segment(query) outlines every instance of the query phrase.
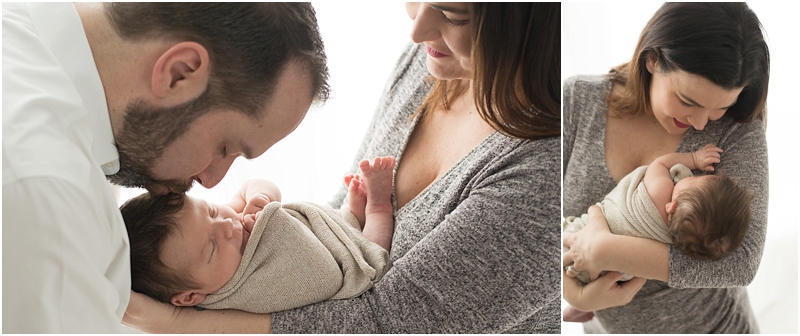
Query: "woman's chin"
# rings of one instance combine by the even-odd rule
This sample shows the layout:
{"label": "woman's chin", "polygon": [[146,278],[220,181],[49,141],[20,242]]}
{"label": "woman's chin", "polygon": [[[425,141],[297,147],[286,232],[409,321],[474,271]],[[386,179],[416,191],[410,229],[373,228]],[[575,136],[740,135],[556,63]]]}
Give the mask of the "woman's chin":
{"label": "woman's chin", "polygon": [[[428,56],[427,58],[426,65],[429,72],[432,76],[438,80],[470,79],[469,72],[459,66],[450,66],[450,64],[446,64],[442,58],[438,59]],[[446,58],[452,58],[451,56]]]}

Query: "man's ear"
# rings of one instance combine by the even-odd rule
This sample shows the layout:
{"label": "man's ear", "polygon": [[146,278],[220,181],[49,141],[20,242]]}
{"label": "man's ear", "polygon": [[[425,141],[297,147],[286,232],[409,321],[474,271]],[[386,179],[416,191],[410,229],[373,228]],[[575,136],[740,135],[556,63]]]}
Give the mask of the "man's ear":
{"label": "man's ear", "polygon": [[195,292],[189,291],[185,291],[174,295],[170,300],[173,305],[178,306],[194,306],[199,304],[203,302],[206,296],[206,294]]}
{"label": "man's ear", "polygon": [[194,42],[180,42],[167,50],[158,58],[154,66],[151,77],[151,89],[153,94],[168,106],[180,104],[195,98],[206,90],[210,73],[210,68],[208,51],[201,44]]}

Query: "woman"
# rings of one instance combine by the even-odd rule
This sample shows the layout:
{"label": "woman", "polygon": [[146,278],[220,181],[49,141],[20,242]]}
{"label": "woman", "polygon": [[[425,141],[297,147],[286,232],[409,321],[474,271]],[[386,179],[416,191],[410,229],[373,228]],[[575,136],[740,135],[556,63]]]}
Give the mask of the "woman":
{"label": "woman", "polygon": [[[327,301],[297,309],[262,316],[234,311],[197,311],[160,304],[140,295],[134,295],[124,323],[148,332],[246,332],[250,331],[379,333],[466,332],[560,332],[558,240],[559,197],[560,118],[558,90],[560,67],[560,4],[458,4],[413,4],[406,5],[413,23],[412,40],[418,44],[410,46],[400,60],[354,162],[377,155],[398,157],[394,195],[395,232],[391,249],[392,269],[368,293],[353,299]],[[344,188],[332,203],[343,204]],[[432,75],[436,82],[432,84],[424,79]]]}
{"label": "woman", "polygon": [[584,230],[564,236],[564,246],[571,249],[563,257],[563,266],[573,265],[564,276],[586,270],[595,277],[603,270],[623,271],[641,277],[630,282],[618,284],[619,272],[611,272],[583,288],[565,276],[564,297],[573,306],[584,311],[594,311],[595,318],[583,326],[588,332],[633,333],[745,333],[758,331],[744,287],[754,278],[761,257],[766,230],[767,190],[767,151],[764,131],[766,115],[765,105],[769,75],[769,54],[758,19],[745,3],[667,3],[659,9],[644,29],[632,61],[612,69],[609,76],[579,76],[568,79],[564,86],[564,216],[578,216],[612,189],[618,180],[637,167],[669,152],[691,152],[711,142],[724,150],[716,169],[737,179],[754,192],[751,223],[743,246],[730,256],[715,262],[698,261],[685,256],[672,246],[651,240],[612,235],[601,213],[594,207],[590,208],[591,222]]}

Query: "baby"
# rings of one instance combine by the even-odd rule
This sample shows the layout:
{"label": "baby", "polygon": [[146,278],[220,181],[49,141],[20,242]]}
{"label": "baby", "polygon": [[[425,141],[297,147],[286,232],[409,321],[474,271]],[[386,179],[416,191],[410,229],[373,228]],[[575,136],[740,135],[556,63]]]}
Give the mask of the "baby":
{"label": "baby", "polygon": [[[687,255],[696,259],[717,260],[729,254],[741,245],[749,225],[751,211],[750,207],[751,193],[730,178],[722,174],[693,176],[689,168],[707,171],[715,171],[711,164],[718,163],[722,149],[710,144],[693,153],[670,153],[657,158],[651,165],[640,167],[629,174],[599,203],[612,233],[653,239],[673,245]],[[579,217],[569,217],[563,222],[564,233],[576,232],[586,225],[588,214]],[[578,279],[586,284],[591,280],[579,275]]]}
{"label": "baby", "polygon": [[391,197],[394,157],[378,157],[371,162],[365,159],[358,164],[364,176],[349,175],[344,178],[348,189],[349,209],[335,210],[327,206],[303,202],[280,205],[280,190],[271,182],[264,180],[248,180],[228,205],[216,205],[181,194],[154,196],[147,193],[130,200],[121,207],[131,243],[132,289],[177,306],[194,306],[213,309],[238,309],[260,314],[293,308],[325,300],[355,297],[366,291],[385,274],[389,267],[388,251],[390,247],[394,224]]}
{"label": "baby", "polygon": [[[693,176],[690,169],[699,169],[705,171],[714,171],[712,164],[720,161],[721,148],[710,144],[693,153],[670,153],[657,158],[651,165],[638,168],[623,178],[615,188],[599,204],[612,234],[617,234],[647,238],[673,245],[685,254],[696,259],[717,260],[728,255],[740,246],[748,229],[751,215],[750,202],[753,194],[724,174]],[[587,224],[588,213],[578,217],[567,217],[563,223],[564,234],[577,232]],[[588,272],[584,270],[576,278],[584,284],[591,282]],[[563,316],[579,316],[583,313],[569,306]],[[630,280],[633,276],[627,273],[621,281]]]}

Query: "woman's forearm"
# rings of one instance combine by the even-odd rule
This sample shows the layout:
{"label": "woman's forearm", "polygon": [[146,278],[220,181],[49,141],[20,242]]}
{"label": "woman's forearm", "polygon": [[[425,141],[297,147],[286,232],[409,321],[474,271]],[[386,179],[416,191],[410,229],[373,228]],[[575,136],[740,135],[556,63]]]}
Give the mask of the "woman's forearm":
{"label": "woman's forearm", "polygon": [[650,239],[617,235],[610,235],[603,238],[600,243],[597,255],[599,265],[606,270],[620,271],[644,278],[648,279],[652,279],[669,282],[669,245]]}
{"label": "woman's forearm", "polygon": [[271,314],[257,314],[234,310],[212,310],[198,311],[192,308],[187,307],[179,309],[174,326],[179,329],[170,332],[175,333],[271,333]]}
{"label": "woman's forearm", "polygon": [[123,320],[123,324],[147,333],[271,333],[271,314],[256,314],[235,310],[212,310],[198,311],[191,307],[178,307],[170,306],[166,309],[159,309],[168,305],[163,303],[153,301],[146,306],[140,306],[140,310],[150,311],[150,313],[140,314],[132,314],[130,305]]}

